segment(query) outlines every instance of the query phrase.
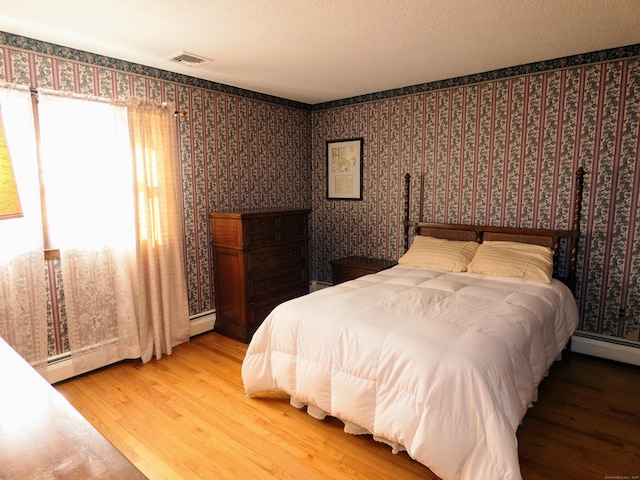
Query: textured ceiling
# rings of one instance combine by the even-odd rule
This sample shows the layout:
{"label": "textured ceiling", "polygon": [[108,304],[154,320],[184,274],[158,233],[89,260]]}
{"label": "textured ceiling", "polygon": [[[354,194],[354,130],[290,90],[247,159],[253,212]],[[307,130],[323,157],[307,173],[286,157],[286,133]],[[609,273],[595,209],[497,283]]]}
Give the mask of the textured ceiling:
{"label": "textured ceiling", "polygon": [[[0,30],[11,33],[301,102],[313,104],[577,54],[640,43],[640,0],[90,0],[0,0]],[[169,62],[169,58],[183,51],[209,58],[210,62],[194,68]]]}

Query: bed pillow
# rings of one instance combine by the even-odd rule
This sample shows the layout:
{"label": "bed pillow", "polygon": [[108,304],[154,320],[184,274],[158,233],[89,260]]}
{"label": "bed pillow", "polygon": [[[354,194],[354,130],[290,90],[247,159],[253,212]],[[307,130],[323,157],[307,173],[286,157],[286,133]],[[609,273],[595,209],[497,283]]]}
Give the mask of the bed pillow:
{"label": "bed pillow", "polygon": [[553,253],[551,249],[543,246],[523,243],[503,241],[487,241],[480,245],[474,257],[468,266],[467,271],[473,273],[477,273],[494,276],[509,277],[518,277],[544,283],[550,283],[553,270]]}
{"label": "bed pillow", "polygon": [[475,254],[478,247],[478,243],[471,241],[456,241],[418,235],[414,237],[412,245],[409,249],[398,261],[399,264],[422,267],[433,268],[453,272],[462,272],[466,270],[468,264]]}

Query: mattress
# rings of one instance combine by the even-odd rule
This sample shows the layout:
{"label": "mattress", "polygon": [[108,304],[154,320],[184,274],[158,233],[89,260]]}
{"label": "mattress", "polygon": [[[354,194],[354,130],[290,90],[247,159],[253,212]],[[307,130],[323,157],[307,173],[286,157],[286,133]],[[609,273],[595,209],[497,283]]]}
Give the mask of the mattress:
{"label": "mattress", "polygon": [[521,279],[448,272],[424,268],[398,265],[390,269],[318,291],[284,303],[275,308],[254,335],[242,364],[242,375],[246,394],[251,398],[272,390],[285,391],[294,403],[338,418],[358,431],[371,433],[375,438],[403,449],[443,479],[520,479],[516,431],[534,396],[538,385],[578,324],[578,309],[570,289],[555,279],[549,285]]}

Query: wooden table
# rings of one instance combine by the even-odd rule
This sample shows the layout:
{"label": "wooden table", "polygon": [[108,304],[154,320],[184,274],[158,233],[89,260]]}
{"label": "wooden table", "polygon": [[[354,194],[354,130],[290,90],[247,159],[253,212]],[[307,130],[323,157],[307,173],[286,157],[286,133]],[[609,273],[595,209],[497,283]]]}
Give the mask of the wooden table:
{"label": "wooden table", "polygon": [[144,475],[110,443],[63,397],[4,341],[0,338],[0,476],[2,480],[44,479],[146,479]]}

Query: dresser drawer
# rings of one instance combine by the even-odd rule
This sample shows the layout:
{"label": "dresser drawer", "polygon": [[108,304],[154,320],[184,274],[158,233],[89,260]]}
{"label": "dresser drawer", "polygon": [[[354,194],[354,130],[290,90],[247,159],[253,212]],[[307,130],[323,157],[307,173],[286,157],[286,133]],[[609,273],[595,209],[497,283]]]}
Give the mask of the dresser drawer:
{"label": "dresser drawer", "polygon": [[[280,292],[295,290],[297,291],[304,287],[306,282],[306,271],[302,263],[299,266],[290,270],[270,272],[256,277],[252,277],[248,283],[248,293],[249,297],[256,301],[263,298],[267,298],[275,296]],[[301,284],[302,287],[296,286],[296,284]]]}
{"label": "dresser drawer", "polygon": [[262,230],[275,230],[279,222],[279,216],[258,216],[258,217],[248,218],[245,221],[245,232],[250,233]]}
{"label": "dresser drawer", "polygon": [[307,216],[300,214],[298,215],[288,215],[281,217],[280,228],[279,226],[280,234],[280,241],[306,240],[308,236]]}
{"label": "dresser drawer", "polygon": [[267,299],[252,301],[248,310],[248,317],[247,321],[248,325],[248,341],[259,326],[275,307],[288,300],[304,295],[308,293],[308,285],[301,283],[293,288],[276,296],[272,296]]}
{"label": "dresser drawer", "polygon": [[278,232],[277,228],[279,223],[277,216],[260,216],[258,217],[250,218],[246,219],[244,229],[245,236],[244,241],[244,246],[250,248],[265,245],[272,244],[278,241]]}
{"label": "dresser drawer", "polygon": [[244,246],[248,248],[255,247],[259,247],[263,245],[267,245],[272,244],[277,242],[278,238],[278,231],[274,229],[267,229],[263,230],[255,230],[250,232],[246,232],[245,242]]}
{"label": "dresser drawer", "polygon": [[304,264],[306,257],[306,248],[304,243],[290,243],[288,244],[283,244],[270,247],[257,248],[248,253],[247,257],[249,274],[254,277],[263,272],[285,269],[297,265]]}
{"label": "dresser drawer", "polygon": [[250,248],[282,242],[301,240],[306,240],[308,233],[306,214],[292,214],[279,216],[250,218],[246,222],[244,247]]}

